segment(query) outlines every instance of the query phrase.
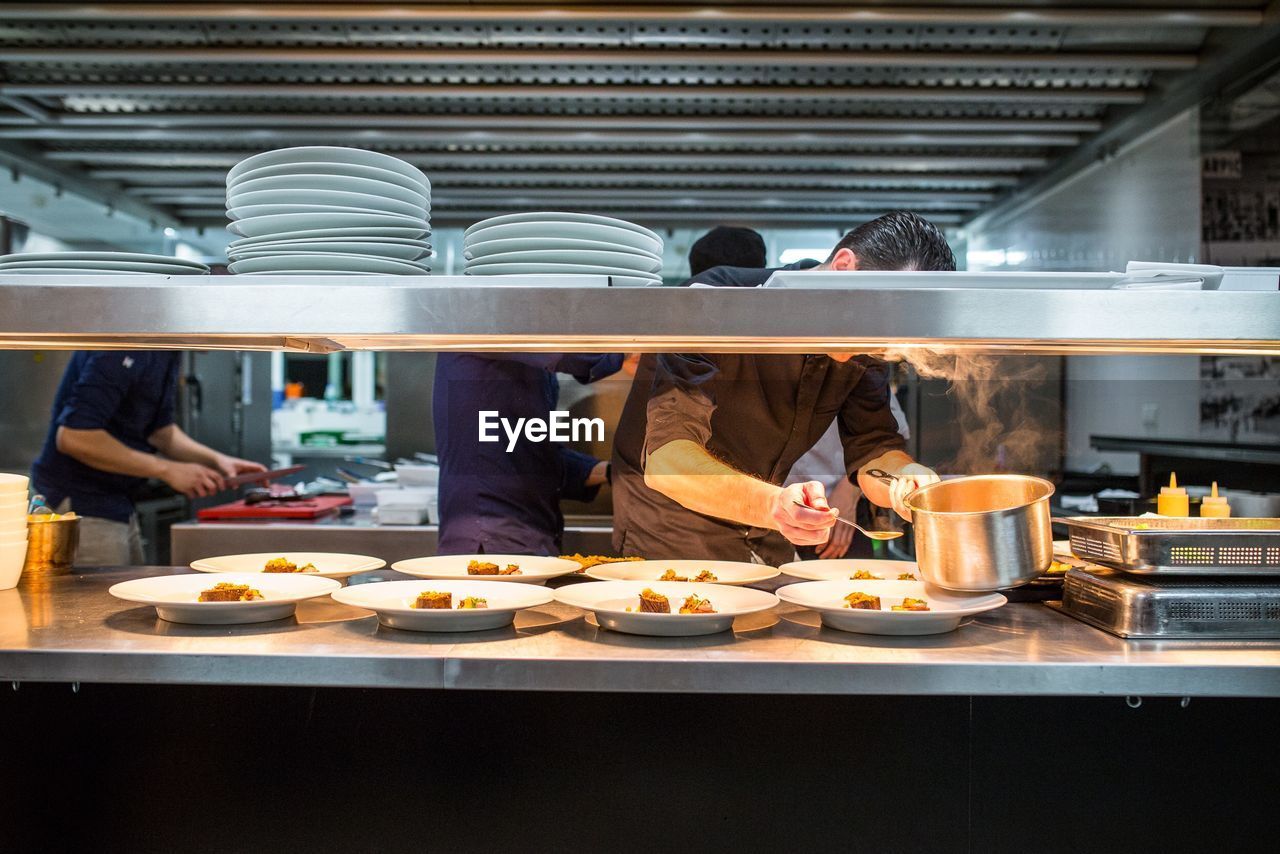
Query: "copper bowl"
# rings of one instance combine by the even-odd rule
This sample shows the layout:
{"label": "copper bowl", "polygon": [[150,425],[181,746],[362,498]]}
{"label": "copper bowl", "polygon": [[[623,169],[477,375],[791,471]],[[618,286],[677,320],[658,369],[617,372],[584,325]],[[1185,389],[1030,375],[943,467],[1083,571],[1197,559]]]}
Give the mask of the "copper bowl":
{"label": "copper bowl", "polygon": [[71,572],[77,552],[79,540],[79,516],[48,521],[28,522],[28,543],[22,578],[34,575],[59,575]]}

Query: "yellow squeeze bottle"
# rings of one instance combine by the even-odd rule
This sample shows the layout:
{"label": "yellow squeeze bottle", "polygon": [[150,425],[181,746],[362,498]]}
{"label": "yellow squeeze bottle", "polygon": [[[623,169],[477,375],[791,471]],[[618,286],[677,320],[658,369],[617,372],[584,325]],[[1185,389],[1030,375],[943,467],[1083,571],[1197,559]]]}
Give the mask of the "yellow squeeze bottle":
{"label": "yellow squeeze bottle", "polygon": [[1230,518],[1231,510],[1227,497],[1218,495],[1218,485],[1216,481],[1212,483],[1211,495],[1201,499],[1200,517],[1223,518]]}
{"label": "yellow squeeze bottle", "polygon": [[1179,517],[1188,517],[1190,513],[1189,497],[1185,489],[1177,486],[1176,473],[1171,473],[1170,482],[1167,487],[1162,487],[1157,498],[1157,513],[1162,516]]}

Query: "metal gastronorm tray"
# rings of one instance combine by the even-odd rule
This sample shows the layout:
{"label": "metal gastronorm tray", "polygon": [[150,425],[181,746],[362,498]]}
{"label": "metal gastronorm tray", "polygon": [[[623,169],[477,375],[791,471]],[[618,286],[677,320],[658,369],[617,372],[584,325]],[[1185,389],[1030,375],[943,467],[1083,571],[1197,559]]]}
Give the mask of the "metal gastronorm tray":
{"label": "metal gastronorm tray", "polygon": [[1073,517],[1061,521],[1069,528],[1072,554],[1090,562],[1138,574],[1225,575],[1280,575],[1280,518],[1241,518]]}

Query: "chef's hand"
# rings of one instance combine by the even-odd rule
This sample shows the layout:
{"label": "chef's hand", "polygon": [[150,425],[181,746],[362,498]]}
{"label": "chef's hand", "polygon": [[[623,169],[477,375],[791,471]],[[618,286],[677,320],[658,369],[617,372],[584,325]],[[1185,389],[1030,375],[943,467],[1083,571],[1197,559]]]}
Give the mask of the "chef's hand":
{"label": "chef's hand", "polygon": [[939,481],[940,477],[931,469],[918,463],[910,463],[896,472],[897,478],[889,487],[889,495],[892,502],[892,507],[904,520],[911,521],[911,515],[904,502],[906,496],[925,485]]}
{"label": "chef's hand", "polygon": [[[794,545],[820,545],[827,541],[837,515],[828,505],[824,487],[820,482],[810,481],[780,488],[773,496],[769,509],[769,517],[775,527]],[[803,506],[796,506],[799,501]]]}
{"label": "chef's hand", "polygon": [[[832,490],[829,500],[830,506],[839,511],[839,517],[854,521],[857,502],[862,492],[847,478],[842,478]],[[823,559],[838,559],[844,557],[851,545],[855,529],[848,525],[835,525],[830,532],[830,537],[825,546],[817,549],[817,557]]]}
{"label": "chef's hand", "polygon": [[218,453],[214,459],[216,469],[224,476],[229,478],[244,474],[267,471],[266,467],[259,463]]}
{"label": "chef's hand", "polygon": [[189,498],[199,498],[213,495],[225,489],[222,476],[213,469],[197,463],[189,463],[166,461],[159,477],[177,492]]}

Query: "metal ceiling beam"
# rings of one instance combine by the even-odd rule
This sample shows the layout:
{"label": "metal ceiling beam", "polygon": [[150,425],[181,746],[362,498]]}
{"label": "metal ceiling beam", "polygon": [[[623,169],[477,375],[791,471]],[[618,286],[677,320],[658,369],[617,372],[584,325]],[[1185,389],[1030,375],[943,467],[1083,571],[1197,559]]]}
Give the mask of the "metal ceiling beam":
{"label": "metal ceiling beam", "polygon": [[925,102],[1138,104],[1145,99],[1140,89],[961,86],[934,88],[897,86],[808,86],[765,85],[749,86],[691,85],[670,86],[624,85],[458,85],[305,83],[297,84],[251,83],[143,84],[87,83],[11,83],[0,84],[0,95],[31,97],[128,99],[133,98],[413,98],[426,100],[459,99],[478,100],[489,99],[512,100],[537,99],[622,101],[640,99],[671,101],[779,98],[791,103],[848,99]]}
{"label": "metal ceiling beam", "polygon": [[[594,210],[634,222],[653,223],[663,228],[674,227],[683,222],[756,223],[782,222],[787,223],[801,222],[830,224],[834,227],[846,227],[851,224],[870,220],[886,214],[889,210],[843,211],[745,210],[739,207],[709,209],[704,206],[696,210],[644,210],[616,205],[585,203],[574,207],[587,212]],[[491,206],[483,208],[455,208],[433,212],[432,224],[434,228],[469,225],[486,218],[528,209],[518,207],[504,208]],[[192,209],[180,211],[190,224],[203,229],[223,229],[227,223],[224,212],[216,209]],[[967,213],[931,212],[927,218],[937,224],[955,224],[963,221]]]}
{"label": "metal ceiling beam", "polygon": [[[846,155],[809,154],[802,158],[792,154],[770,155],[743,155],[708,152],[698,153],[661,154],[661,165],[665,167],[686,166],[721,170],[742,167],[827,170],[839,169],[896,170],[904,172],[951,171],[968,169],[988,171],[997,170],[1018,171],[1044,168],[1048,161],[1041,156],[951,155],[922,154]],[[461,152],[454,154],[426,155],[402,152],[397,155],[419,167],[453,169],[459,167],[525,167],[540,164],[568,167],[611,166],[634,167],[637,155],[633,153],[505,153]],[[160,168],[184,166],[205,167],[229,167],[256,151],[226,152],[54,150],[43,154],[48,160],[100,164],[132,164]]]}
{"label": "metal ceiling beam", "polygon": [[588,121],[581,121],[577,131],[473,130],[463,131],[295,129],[279,130],[245,129],[104,129],[76,127],[0,128],[0,139],[18,139],[51,142],[214,143],[260,144],[264,147],[304,144],[327,145],[416,145],[420,147],[448,145],[535,146],[616,145],[627,147],[695,145],[749,145],[795,147],[828,146],[942,146],[996,148],[1072,147],[1080,142],[1079,135],[1039,133],[882,132],[812,131],[799,132],[697,131],[609,131],[593,129]]}
{"label": "metal ceiling beam", "polygon": [[60,63],[142,66],[157,64],[176,65],[251,64],[318,65],[349,64],[372,65],[471,65],[483,67],[525,65],[717,68],[741,66],[851,68],[1112,69],[1188,70],[1197,66],[1196,54],[1180,53],[928,51],[775,49],[765,50],[660,48],[640,45],[606,49],[588,48],[569,50],[511,47],[498,43],[488,50],[463,50],[448,48],[322,48],[306,46],[235,48],[197,46],[169,47],[91,48],[40,47],[32,49],[4,48],[3,61],[7,64],[38,63],[48,68]]}
{"label": "metal ceiling beam", "polygon": [[[115,128],[120,127],[191,128],[201,127],[308,128],[348,128],[389,129],[410,128],[482,130],[487,129],[566,129],[621,130],[625,129],[699,131],[724,130],[850,131],[933,132],[1093,133],[1103,126],[1099,119],[842,117],[802,116],[703,116],[589,115],[555,116],[535,114],[426,114],[414,115],[379,113],[288,114],[261,112],[221,113],[188,113],[154,112],[107,114],[63,112],[51,115],[47,123],[63,127]],[[0,116],[0,125],[32,126],[34,121],[24,116]]]}
{"label": "metal ceiling beam", "polygon": [[899,7],[882,4],[872,8],[847,7],[842,4],[783,7],[771,4],[724,7],[688,5],[501,5],[382,3],[233,3],[191,2],[175,3],[51,2],[47,3],[0,3],[0,19],[21,20],[83,21],[95,18],[123,21],[191,21],[251,23],[317,21],[344,23],[419,23],[477,21],[513,21],[546,25],[591,21],[669,21],[706,25],[735,22],[800,22],[873,25],[955,24],[1017,26],[1163,27],[1251,27],[1261,23],[1261,13],[1241,2],[1219,8],[1151,7],[1135,5],[1122,8],[1080,8],[1009,6],[964,7],[919,5]]}
{"label": "metal ceiling beam", "polygon": [[[972,209],[992,200],[993,193],[944,191],[893,191],[830,189],[808,189],[801,191],[755,188],[687,187],[628,189],[604,187],[564,188],[441,188],[433,184],[432,206],[443,208],[459,200],[492,199],[499,203],[503,200],[524,197],[571,199],[601,196],[620,201],[663,200],[679,197],[696,196],[700,199],[735,200],[767,199],[798,202],[815,201],[836,204],[864,205],[909,204],[925,201],[941,205]],[[197,205],[223,201],[226,192],[218,192],[215,188],[208,192],[184,192],[151,196],[151,202],[169,205]]]}

